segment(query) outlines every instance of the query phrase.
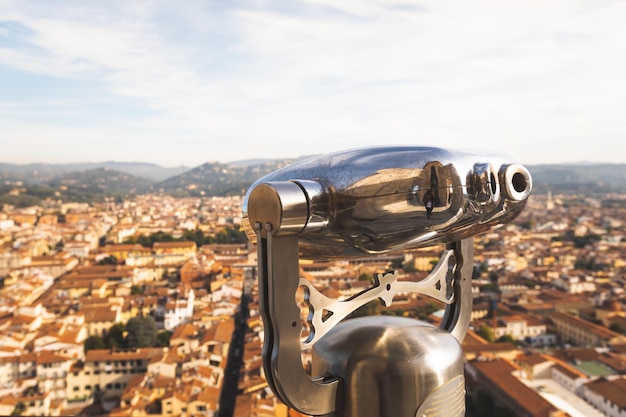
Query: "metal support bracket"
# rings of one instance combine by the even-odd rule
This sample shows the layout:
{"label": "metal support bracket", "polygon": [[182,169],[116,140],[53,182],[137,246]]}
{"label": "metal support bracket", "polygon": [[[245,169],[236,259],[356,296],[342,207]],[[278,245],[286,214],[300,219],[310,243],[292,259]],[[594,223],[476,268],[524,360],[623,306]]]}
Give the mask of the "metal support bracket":
{"label": "metal support bracket", "polygon": [[[379,299],[385,307],[390,307],[396,294],[416,292],[426,295],[446,304],[446,310],[441,328],[453,334],[461,344],[467,330],[471,311],[471,299],[472,238],[449,244],[432,272],[424,279],[420,281],[397,281],[398,275],[397,270],[374,276],[374,285],[346,300],[339,300],[328,298],[318,291],[308,280],[300,278],[299,285],[304,288],[305,300],[309,309],[307,320],[309,328],[309,335],[302,343],[303,348],[311,347],[318,340],[343,319],[358,308],[371,301]],[[463,265],[470,270],[463,270]],[[463,308],[463,303],[470,303]]]}
{"label": "metal support bracket", "polygon": [[[273,236],[271,223],[263,224],[255,223],[259,269],[259,298],[261,314],[264,324],[263,362],[268,384],[281,401],[302,413],[315,416],[329,414],[343,409],[343,381],[331,375],[310,376],[302,366],[301,349],[311,346],[350,313],[371,300],[378,299],[386,306],[391,305],[394,297],[397,293],[417,292],[427,295],[445,303],[446,307],[440,328],[449,332],[461,343],[468,329],[472,306],[471,283],[473,256],[473,242],[471,238],[448,244],[438,264],[427,278],[418,282],[397,281],[397,273],[391,272],[378,275],[373,286],[347,300],[342,301],[326,298],[307,281],[299,277],[298,235]],[[303,287],[309,310],[307,321],[310,331],[309,336],[302,341],[302,319],[301,312],[295,301],[295,294],[299,286]]]}
{"label": "metal support bracket", "polygon": [[272,236],[270,223],[265,226],[268,231],[266,239],[261,236],[261,224],[255,224],[258,241],[257,249],[259,266],[259,298],[261,315],[264,323],[263,363],[268,384],[277,397],[288,406],[306,414],[315,416],[329,414],[342,408],[341,380],[328,375],[313,377],[307,374],[302,364],[300,343],[302,323],[300,316],[300,311],[295,302],[295,294],[297,289],[299,272],[298,235]]}

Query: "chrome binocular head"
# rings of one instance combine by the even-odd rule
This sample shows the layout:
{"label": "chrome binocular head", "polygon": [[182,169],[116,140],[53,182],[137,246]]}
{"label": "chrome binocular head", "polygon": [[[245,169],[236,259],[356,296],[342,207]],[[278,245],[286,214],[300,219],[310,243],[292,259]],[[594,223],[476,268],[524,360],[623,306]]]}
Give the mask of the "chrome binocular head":
{"label": "chrome binocular head", "polygon": [[380,147],[345,151],[311,158],[276,171],[256,181],[247,192],[243,205],[244,228],[251,241],[256,244],[255,223],[272,223],[272,235],[298,234],[300,255],[304,258],[329,259],[356,257],[447,243],[464,239],[508,223],[522,211],[531,192],[532,180],[527,168],[501,157],[477,155],[431,147]]}

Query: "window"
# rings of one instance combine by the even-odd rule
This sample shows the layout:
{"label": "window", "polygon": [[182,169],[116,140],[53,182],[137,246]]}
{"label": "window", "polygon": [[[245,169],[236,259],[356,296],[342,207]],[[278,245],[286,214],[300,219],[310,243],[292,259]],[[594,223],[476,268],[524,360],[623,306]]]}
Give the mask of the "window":
{"label": "window", "polygon": [[86,385],[85,388],[85,390],[90,391],[91,389],[91,385]]}
{"label": "window", "polygon": [[79,391],[79,387],[77,386],[76,385],[73,389],[74,393],[75,392]]}

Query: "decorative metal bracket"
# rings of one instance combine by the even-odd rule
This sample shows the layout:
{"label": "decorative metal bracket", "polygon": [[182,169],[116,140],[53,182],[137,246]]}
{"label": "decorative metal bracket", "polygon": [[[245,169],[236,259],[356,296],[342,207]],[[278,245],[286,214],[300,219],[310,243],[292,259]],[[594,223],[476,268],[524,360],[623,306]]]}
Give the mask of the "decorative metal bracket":
{"label": "decorative metal bracket", "polygon": [[[449,332],[461,343],[468,328],[471,311],[471,282],[473,253],[472,238],[448,244],[439,262],[427,278],[418,282],[397,281],[397,273],[391,272],[379,275],[372,287],[345,301],[334,300],[324,296],[305,280],[299,278],[298,236],[294,235],[273,236],[271,223],[265,225],[266,233],[262,233],[261,224],[257,222],[256,227],[258,247],[260,308],[264,324],[263,362],[268,383],[279,399],[289,406],[307,415],[325,415],[342,409],[342,381],[331,375],[310,376],[302,366],[301,349],[312,345],[350,313],[371,300],[380,299],[385,306],[391,305],[395,295],[404,292],[419,292],[445,303],[446,307],[440,328]],[[301,312],[294,299],[298,286],[305,287],[305,299],[309,307],[308,325],[311,330],[308,338],[303,341],[301,337],[302,325]]]}

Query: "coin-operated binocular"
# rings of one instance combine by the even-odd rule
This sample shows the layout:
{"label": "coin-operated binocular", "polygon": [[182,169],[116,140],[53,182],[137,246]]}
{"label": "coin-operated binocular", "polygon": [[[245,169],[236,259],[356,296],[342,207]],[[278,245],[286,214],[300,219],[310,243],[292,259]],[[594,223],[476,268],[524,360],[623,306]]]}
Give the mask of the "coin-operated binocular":
{"label": "coin-operated binocular", "polygon": [[[465,415],[465,386],[461,343],[467,331],[472,307],[471,280],[473,265],[472,237],[511,222],[524,208],[532,187],[530,174],[524,167],[494,156],[481,156],[429,147],[385,147],[352,150],[311,158],[276,171],[256,181],[245,195],[243,212],[245,232],[258,249],[259,299],[264,328],[263,363],[268,384],[280,401],[304,414],[350,417],[458,417]],[[346,300],[330,299],[319,292],[309,281],[299,278],[299,259],[345,259],[400,251],[441,244],[446,246],[441,258],[427,278],[417,282],[397,281],[397,271],[378,275],[371,287]],[[443,302],[446,307],[440,326],[404,317],[372,316],[344,320],[352,311],[377,298],[385,306],[391,305],[395,294],[416,291]],[[297,288],[303,289],[308,312],[305,318],[296,302]],[[302,351],[305,347],[312,350],[311,372],[302,365]],[[303,331],[303,320],[307,322],[308,334]]]}

